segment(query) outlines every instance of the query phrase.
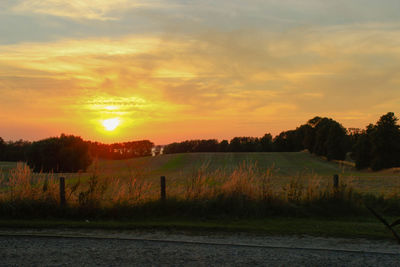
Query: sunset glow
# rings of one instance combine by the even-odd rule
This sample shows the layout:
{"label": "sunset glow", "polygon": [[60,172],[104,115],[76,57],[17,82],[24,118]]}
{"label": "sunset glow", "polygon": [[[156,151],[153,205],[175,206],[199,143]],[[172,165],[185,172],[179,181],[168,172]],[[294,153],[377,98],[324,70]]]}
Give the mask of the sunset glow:
{"label": "sunset glow", "polygon": [[261,136],[267,132],[275,135],[284,130],[292,129],[315,116],[331,117],[347,127],[364,127],[389,111],[400,114],[400,18],[397,12],[400,8],[398,1],[386,1],[384,5],[372,0],[332,1],[298,0],[278,1],[272,0],[260,1],[256,0],[242,1],[223,0],[214,2],[170,0],[153,1],[129,0],[106,1],[23,0],[19,1],[0,1],[0,24],[13,26],[0,28],[0,137],[9,140],[25,139],[35,140],[64,133],[79,135],[86,139],[109,142],[149,139],[159,145],[189,139],[208,138],[229,139],[235,136]]}
{"label": "sunset glow", "polygon": [[103,120],[102,125],[103,123],[104,128],[108,131],[112,131],[115,130],[120,123],[119,119],[117,118],[113,118],[111,119]]}
{"label": "sunset glow", "polygon": [[115,106],[106,106],[105,109],[111,111],[119,109]]}

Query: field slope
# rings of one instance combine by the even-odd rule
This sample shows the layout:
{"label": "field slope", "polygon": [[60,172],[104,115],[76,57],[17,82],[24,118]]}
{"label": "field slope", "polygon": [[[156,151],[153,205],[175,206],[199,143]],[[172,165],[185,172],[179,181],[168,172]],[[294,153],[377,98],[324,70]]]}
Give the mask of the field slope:
{"label": "field slope", "polygon": [[148,157],[117,161],[109,160],[100,160],[95,164],[90,167],[89,172],[96,171],[104,176],[124,178],[127,177],[140,176],[157,183],[160,175],[166,176],[170,180],[177,182],[192,175],[200,169],[210,172],[217,170],[222,170],[227,173],[229,173],[242,164],[251,164],[256,165],[259,170],[263,172],[272,169],[273,177],[285,184],[291,179],[298,177],[309,179],[316,176],[327,182],[331,182],[333,174],[339,174],[343,182],[354,187],[357,191],[376,193],[380,194],[397,193],[398,188],[400,188],[400,177],[399,173],[387,171],[378,172],[358,171],[353,167],[335,162],[330,162],[319,157],[304,151],[305,152],[278,152],[242,153],[186,153],[162,155],[155,157]]}
{"label": "field slope", "polygon": [[[230,171],[243,164],[256,164],[260,170],[274,169],[275,174],[281,176],[293,176],[301,174],[309,174],[314,173],[324,176],[330,176],[336,173],[343,173],[347,175],[355,174],[355,170],[351,167],[346,167],[334,162],[329,162],[306,152],[265,152],[261,153],[193,153],[173,154],[163,155],[155,157],[137,158],[119,161],[105,160],[98,161],[97,167],[102,171],[115,173],[126,174],[134,170],[142,169],[154,175],[163,175],[168,176],[180,173],[189,173],[202,167],[206,168],[210,171],[220,169]],[[93,170],[94,166],[90,168]]]}
{"label": "field slope", "polygon": [[[160,176],[166,176],[168,181],[179,184],[185,179],[190,177],[200,169],[207,172],[211,172],[218,170],[229,173],[236,169],[241,165],[246,164],[255,166],[259,171],[264,172],[268,170],[272,170],[272,176],[282,184],[286,184],[292,179],[298,177],[306,179],[311,179],[317,177],[324,182],[330,183],[334,174],[339,174],[342,182],[352,186],[358,191],[365,192],[389,194],[398,193],[398,188],[400,188],[400,173],[395,171],[388,170],[379,172],[358,171],[353,167],[335,162],[330,162],[304,151],[305,152],[278,152],[242,153],[192,153],[170,154],[153,157],[148,157],[136,158],[125,160],[101,160],[95,161],[89,169],[87,173],[73,174],[64,174],[64,176],[71,177],[79,177],[84,179],[95,173],[104,177],[118,178],[122,179],[135,177],[143,178],[157,185]],[[0,162],[0,169],[6,178],[10,169],[16,166],[16,163]]]}

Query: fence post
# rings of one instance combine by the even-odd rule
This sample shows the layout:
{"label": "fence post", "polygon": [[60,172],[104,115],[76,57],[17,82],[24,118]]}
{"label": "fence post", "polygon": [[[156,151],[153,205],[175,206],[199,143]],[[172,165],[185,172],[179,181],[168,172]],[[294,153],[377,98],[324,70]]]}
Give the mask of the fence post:
{"label": "fence post", "polygon": [[165,201],[166,197],[166,180],[165,176],[161,176],[160,178],[161,188],[161,200],[164,201]]}
{"label": "fence post", "polygon": [[334,174],[333,179],[333,186],[335,190],[338,190],[339,186],[339,176],[338,174]]}
{"label": "fence post", "polygon": [[63,208],[64,207],[66,203],[65,192],[65,179],[64,177],[60,177],[60,204]]}

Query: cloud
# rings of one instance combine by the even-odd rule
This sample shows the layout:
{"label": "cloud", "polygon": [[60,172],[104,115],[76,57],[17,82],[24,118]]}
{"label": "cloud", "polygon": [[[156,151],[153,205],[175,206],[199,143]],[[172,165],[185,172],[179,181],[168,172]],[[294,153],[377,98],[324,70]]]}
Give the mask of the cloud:
{"label": "cloud", "polygon": [[12,8],[14,12],[21,13],[36,13],[70,18],[75,19],[104,20],[111,20],[118,19],[110,14],[113,11],[141,7],[147,7],[155,5],[154,1],[128,0],[70,0],[69,1],[63,0],[24,0]]}
{"label": "cloud", "polygon": [[[389,111],[400,112],[394,99],[399,99],[400,35],[396,28],[365,25],[356,27],[308,27],[281,33],[247,30],[226,31],[214,30],[194,32],[188,35],[177,32],[169,32],[162,35],[132,35],[110,38],[67,39],[48,43],[27,43],[15,45],[0,46],[0,92],[4,97],[0,102],[2,109],[14,118],[21,117],[42,123],[44,118],[69,122],[57,125],[57,130],[71,124],[91,138],[98,138],[100,134],[92,132],[99,120],[112,115],[121,116],[125,121],[125,136],[128,140],[133,131],[137,137],[150,138],[158,136],[151,129],[163,128],[164,136],[170,136],[179,129],[182,135],[193,133],[200,127],[209,130],[209,135],[226,136],[231,128],[235,135],[262,135],[266,130],[276,134],[281,130],[293,128],[316,115],[332,117],[351,126],[362,127],[374,117]],[[365,114],[364,122],[361,114]]]}

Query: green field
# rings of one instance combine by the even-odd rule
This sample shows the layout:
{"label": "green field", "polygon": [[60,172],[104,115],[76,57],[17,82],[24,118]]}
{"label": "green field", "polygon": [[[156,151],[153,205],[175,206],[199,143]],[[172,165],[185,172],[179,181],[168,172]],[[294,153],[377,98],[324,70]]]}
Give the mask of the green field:
{"label": "green field", "polygon": [[[72,174],[54,174],[54,176],[67,176],[71,182],[79,178],[84,180],[96,172],[100,177],[124,179],[131,178],[138,178],[143,179],[155,185],[159,183],[159,176],[166,176],[169,186],[179,185],[185,182],[185,180],[195,175],[200,171],[206,173],[212,173],[218,171],[228,174],[244,164],[254,166],[261,174],[271,170],[272,183],[279,188],[294,179],[299,179],[306,184],[311,181],[326,184],[331,183],[333,174],[339,174],[342,182],[360,192],[365,192],[381,194],[392,194],[400,192],[400,172],[396,170],[388,170],[379,172],[359,171],[348,165],[335,162],[330,162],[307,152],[266,152],[262,153],[194,153],[161,155],[156,157],[147,157],[124,160],[103,160],[95,161],[86,173]],[[17,167],[15,162],[0,162],[0,166],[3,176],[7,177],[11,169]]]}
{"label": "green field", "polygon": [[213,171],[221,170],[228,174],[242,164],[246,164],[255,165],[260,172],[272,171],[273,184],[282,185],[286,184],[292,179],[298,178],[306,182],[311,179],[316,179],[320,182],[325,183],[331,183],[333,174],[339,174],[341,181],[361,192],[365,192],[389,194],[400,192],[400,172],[393,170],[388,170],[379,172],[363,171],[359,171],[348,165],[335,162],[330,162],[307,152],[265,152],[263,153],[192,153],[163,155],[155,157],[138,158],[134,159],[117,161],[109,160],[101,160],[95,165],[90,167],[89,172],[93,172],[96,169],[99,174],[103,176],[124,178],[136,176],[144,177],[149,181],[157,183],[160,176],[166,176],[168,180],[174,184],[181,182],[201,170],[212,173]]}

